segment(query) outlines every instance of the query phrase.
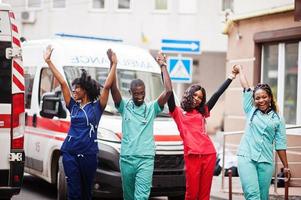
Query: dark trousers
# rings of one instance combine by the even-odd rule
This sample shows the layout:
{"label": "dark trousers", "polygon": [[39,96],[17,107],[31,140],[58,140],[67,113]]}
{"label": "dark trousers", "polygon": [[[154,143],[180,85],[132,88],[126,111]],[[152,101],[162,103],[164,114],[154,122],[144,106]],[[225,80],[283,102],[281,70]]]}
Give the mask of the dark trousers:
{"label": "dark trousers", "polygon": [[86,155],[80,154],[76,155],[72,155],[68,153],[64,152],[63,155],[63,164],[67,182],[68,190],[68,200],[91,200],[92,196],[92,187],[96,171],[97,165],[97,154]]}

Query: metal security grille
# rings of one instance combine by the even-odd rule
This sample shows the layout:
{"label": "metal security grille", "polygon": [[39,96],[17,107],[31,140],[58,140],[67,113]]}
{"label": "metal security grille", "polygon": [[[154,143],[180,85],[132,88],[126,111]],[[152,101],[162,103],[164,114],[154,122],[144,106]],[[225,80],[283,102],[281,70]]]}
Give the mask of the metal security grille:
{"label": "metal security grille", "polygon": [[176,169],[180,170],[184,169],[184,164],[183,155],[156,155],[155,158],[155,162],[154,166],[155,170],[166,169],[171,169],[176,170]]}

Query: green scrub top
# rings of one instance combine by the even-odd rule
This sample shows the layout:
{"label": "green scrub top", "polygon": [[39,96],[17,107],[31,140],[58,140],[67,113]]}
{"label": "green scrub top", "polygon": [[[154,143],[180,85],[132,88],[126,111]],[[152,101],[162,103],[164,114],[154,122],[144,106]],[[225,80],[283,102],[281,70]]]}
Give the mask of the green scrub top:
{"label": "green scrub top", "polygon": [[118,107],[116,107],[121,114],[122,118],[122,131],[121,154],[123,156],[129,155],[134,156],[143,156],[148,155],[155,156],[155,146],[153,132],[153,126],[155,117],[159,114],[162,110],[157,101],[152,102],[148,103],[149,104],[144,103],[140,106],[136,106],[132,100],[124,100],[122,99]]}
{"label": "green scrub top", "polygon": [[283,119],[279,117],[279,116],[276,112],[272,110],[265,114],[256,108],[253,104],[253,90],[244,91],[243,98],[243,105],[244,111],[246,115],[246,122],[245,132],[241,140],[239,148],[237,155],[242,156],[248,157],[253,160],[257,162],[264,162],[273,163],[273,145],[275,148],[275,150],[285,150],[287,147],[287,141],[285,129],[285,123]]}

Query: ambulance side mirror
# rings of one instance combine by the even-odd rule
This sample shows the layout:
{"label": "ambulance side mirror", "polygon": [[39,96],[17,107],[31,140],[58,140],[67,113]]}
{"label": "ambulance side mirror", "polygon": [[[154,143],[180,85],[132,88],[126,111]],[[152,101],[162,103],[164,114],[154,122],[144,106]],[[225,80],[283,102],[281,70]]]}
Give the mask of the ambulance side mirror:
{"label": "ambulance side mirror", "polygon": [[42,117],[51,118],[55,117],[55,116],[59,118],[65,118],[66,116],[66,112],[63,107],[60,97],[53,93],[46,93],[42,98],[41,108],[40,114]]}

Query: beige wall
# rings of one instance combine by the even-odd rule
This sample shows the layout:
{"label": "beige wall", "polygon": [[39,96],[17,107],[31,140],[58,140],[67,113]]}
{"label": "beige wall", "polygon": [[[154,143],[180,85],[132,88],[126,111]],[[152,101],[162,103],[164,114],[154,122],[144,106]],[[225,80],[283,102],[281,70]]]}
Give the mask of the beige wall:
{"label": "beige wall", "polygon": [[[254,53],[255,51],[255,44],[253,38],[254,34],[265,31],[269,31],[289,28],[294,27],[301,26],[301,22],[295,22],[294,19],[293,12],[287,12],[283,13],[277,14],[272,15],[264,16],[239,21],[235,21],[229,28],[228,35],[228,45],[226,69],[228,71],[230,71],[233,64],[242,64],[246,72],[247,77],[249,81],[250,85],[257,84],[254,81],[254,77],[259,77],[259,74],[253,74],[254,70],[254,64],[256,60]],[[230,87],[230,89],[226,91],[225,104],[226,108],[225,113],[225,131],[235,131],[242,130],[244,126],[244,118],[242,108],[241,94],[242,90],[240,86],[238,78]]]}
{"label": "beige wall", "polygon": [[[226,52],[202,52],[201,55],[181,55],[184,57],[190,57],[194,60],[196,65],[195,64],[193,68],[193,72],[192,83],[188,84],[180,83],[173,83],[173,87],[180,101],[183,94],[186,89],[192,84],[199,84],[206,89],[207,97],[207,101],[223,82],[227,76],[225,67],[226,63]],[[211,115],[207,120],[207,131],[210,133],[215,133],[215,129],[221,126],[224,115],[225,109],[225,94],[221,96],[221,97],[213,109],[210,114]],[[151,53],[154,57],[156,55],[157,51],[153,50],[152,49]],[[178,55],[172,54],[168,54],[168,56],[176,56]]]}

